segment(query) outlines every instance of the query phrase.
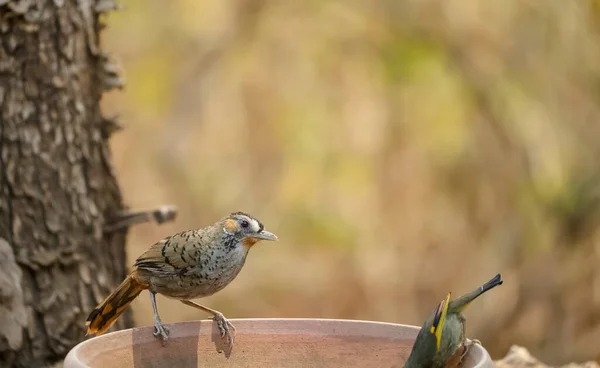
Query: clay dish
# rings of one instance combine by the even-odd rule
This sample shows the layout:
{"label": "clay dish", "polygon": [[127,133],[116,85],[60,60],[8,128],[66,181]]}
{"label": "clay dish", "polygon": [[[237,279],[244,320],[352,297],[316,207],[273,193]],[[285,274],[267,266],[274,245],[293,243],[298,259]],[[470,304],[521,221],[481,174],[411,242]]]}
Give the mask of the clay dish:
{"label": "clay dish", "polygon": [[[138,368],[237,367],[276,367],[280,368],[313,367],[402,367],[420,327],[388,323],[347,320],[315,319],[237,319],[231,320],[237,331],[235,345],[231,354],[216,352],[222,344],[216,327],[211,320],[195,321],[169,324],[170,338],[165,348],[154,336],[152,326],[122,330],[86,340],[73,348],[66,357],[63,368],[105,368],[134,367]],[[493,363],[486,350],[478,344],[470,349],[463,368],[482,368],[493,367]]]}

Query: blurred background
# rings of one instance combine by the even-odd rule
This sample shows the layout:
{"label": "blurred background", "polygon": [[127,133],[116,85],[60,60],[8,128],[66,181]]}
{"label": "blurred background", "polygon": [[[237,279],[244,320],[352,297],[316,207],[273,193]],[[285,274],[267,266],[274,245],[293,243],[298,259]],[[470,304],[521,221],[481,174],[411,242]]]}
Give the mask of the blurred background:
{"label": "blurred background", "polygon": [[[495,359],[502,357],[513,343],[526,346],[537,357],[554,364],[600,358],[600,234],[598,230],[600,195],[600,1],[454,1],[334,0],[273,2],[260,0],[126,0],[121,11],[110,14],[102,43],[122,65],[127,87],[103,96],[103,111],[120,115],[126,128],[111,139],[114,161],[128,206],[145,210],[167,203],[179,207],[177,221],[161,226],[149,224],[132,227],[128,242],[128,264],[154,242],[179,230],[206,226],[233,211],[244,210],[260,218],[281,241],[256,245],[239,277],[223,291],[202,302],[232,318],[265,317],[312,317],[362,319],[419,325],[446,293],[463,294],[501,272],[506,282],[467,309],[467,335],[481,340]],[[159,296],[159,308],[165,322],[204,319],[207,315]],[[149,325],[154,320],[147,296],[133,302],[137,325]]]}

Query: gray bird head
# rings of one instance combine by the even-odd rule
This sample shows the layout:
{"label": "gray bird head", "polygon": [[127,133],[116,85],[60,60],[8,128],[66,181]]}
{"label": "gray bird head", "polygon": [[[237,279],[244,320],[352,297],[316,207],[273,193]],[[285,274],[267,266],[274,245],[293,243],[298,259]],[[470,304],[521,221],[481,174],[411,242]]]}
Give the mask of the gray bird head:
{"label": "gray bird head", "polygon": [[279,238],[274,234],[264,229],[264,225],[256,218],[248,213],[240,212],[234,212],[222,220],[223,226],[223,230],[227,235],[232,235],[241,240],[244,245],[251,246],[262,240],[275,241]]}

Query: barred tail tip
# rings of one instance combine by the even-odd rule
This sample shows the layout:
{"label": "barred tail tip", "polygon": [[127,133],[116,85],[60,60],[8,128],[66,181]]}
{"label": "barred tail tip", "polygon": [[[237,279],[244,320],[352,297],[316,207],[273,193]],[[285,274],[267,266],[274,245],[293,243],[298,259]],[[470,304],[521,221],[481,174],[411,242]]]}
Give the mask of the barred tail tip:
{"label": "barred tail tip", "polygon": [[140,284],[130,274],[116,290],[111,293],[108,297],[89,314],[85,324],[88,327],[86,335],[94,335],[98,336],[106,332],[114,323],[120,315],[128,306],[141,292],[145,287]]}

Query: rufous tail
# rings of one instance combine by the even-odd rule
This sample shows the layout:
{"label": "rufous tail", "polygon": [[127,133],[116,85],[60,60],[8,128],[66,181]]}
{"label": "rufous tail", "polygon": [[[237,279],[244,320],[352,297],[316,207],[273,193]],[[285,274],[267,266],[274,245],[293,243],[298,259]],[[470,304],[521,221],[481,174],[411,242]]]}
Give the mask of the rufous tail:
{"label": "rufous tail", "polygon": [[147,287],[136,281],[134,272],[129,274],[116,290],[114,291],[90,313],[86,321],[86,326],[88,326],[87,335],[93,334],[100,335],[106,332],[112,325],[131,302]]}

